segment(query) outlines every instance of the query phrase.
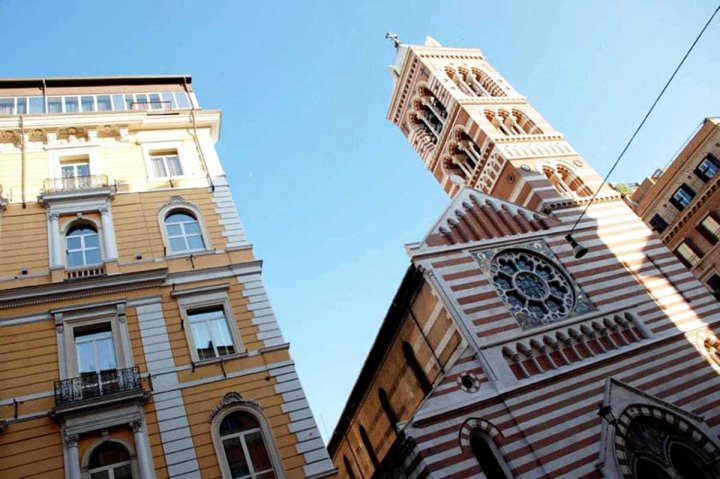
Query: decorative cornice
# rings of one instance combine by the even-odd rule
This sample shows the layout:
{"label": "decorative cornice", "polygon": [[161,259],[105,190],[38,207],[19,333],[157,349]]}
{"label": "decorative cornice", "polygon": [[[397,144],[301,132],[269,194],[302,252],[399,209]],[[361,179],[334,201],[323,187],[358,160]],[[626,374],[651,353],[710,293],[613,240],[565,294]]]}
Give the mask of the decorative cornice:
{"label": "decorative cornice", "polygon": [[262,412],[263,408],[257,401],[243,398],[241,394],[236,392],[227,392],[224,396],[220,404],[219,404],[213,408],[210,414],[209,421],[210,422],[224,409],[234,406],[243,406],[251,408],[258,412]]}
{"label": "decorative cornice", "polygon": [[113,275],[103,277],[43,285],[14,288],[0,292],[0,309],[5,309],[27,305],[47,303],[55,301],[81,298],[106,294],[154,287],[162,285],[167,276],[167,267],[146,271]]}

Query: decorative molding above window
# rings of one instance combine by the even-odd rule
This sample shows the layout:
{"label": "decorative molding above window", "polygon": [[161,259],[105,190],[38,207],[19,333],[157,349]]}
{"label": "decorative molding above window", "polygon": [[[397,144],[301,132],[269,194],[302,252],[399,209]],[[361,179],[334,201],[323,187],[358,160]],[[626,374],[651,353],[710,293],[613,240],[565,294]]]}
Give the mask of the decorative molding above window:
{"label": "decorative molding above window", "polygon": [[565,271],[553,253],[543,241],[537,241],[509,247],[492,249],[474,252],[474,256],[479,263],[481,268],[488,276],[495,290],[524,330],[565,319],[592,311],[594,307],[587,297]]}
{"label": "decorative molding above window", "polygon": [[251,408],[255,410],[259,413],[262,413],[263,409],[261,405],[257,401],[243,398],[241,394],[236,392],[227,392],[224,396],[220,404],[216,405],[211,411],[209,419],[210,423],[223,409],[234,406],[243,406]]}

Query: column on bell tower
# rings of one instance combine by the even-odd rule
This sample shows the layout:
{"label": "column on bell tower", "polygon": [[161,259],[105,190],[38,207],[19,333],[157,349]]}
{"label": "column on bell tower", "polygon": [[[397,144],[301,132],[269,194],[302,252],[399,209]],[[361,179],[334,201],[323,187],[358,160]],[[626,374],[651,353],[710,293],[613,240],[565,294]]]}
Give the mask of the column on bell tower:
{"label": "column on bell tower", "polygon": [[403,133],[445,191],[453,198],[464,185],[520,205],[539,210],[556,205],[566,205],[590,196],[603,180],[586,164],[563,137],[489,64],[480,50],[444,47],[429,37],[422,46],[397,43],[397,62],[389,68],[394,77],[394,85],[388,117]]}

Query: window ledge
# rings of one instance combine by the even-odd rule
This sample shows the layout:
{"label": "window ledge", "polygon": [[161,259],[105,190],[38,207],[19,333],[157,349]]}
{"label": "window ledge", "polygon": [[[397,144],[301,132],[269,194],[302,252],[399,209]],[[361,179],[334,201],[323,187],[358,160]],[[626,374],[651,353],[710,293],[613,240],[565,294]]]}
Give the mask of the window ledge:
{"label": "window ledge", "polygon": [[194,367],[207,366],[205,365],[217,364],[226,362],[230,360],[238,359],[248,357],[249,355],[247,350],[243,350],[235,353],[214,358],[205,359],[193,362]]}
{"label": "window ledge", "polygon": [[168,259],[185,258],[208,255],[217,253],[217,249],[204,249],[200,250],[178,253],[170,253],[165,255],[165,258]]}

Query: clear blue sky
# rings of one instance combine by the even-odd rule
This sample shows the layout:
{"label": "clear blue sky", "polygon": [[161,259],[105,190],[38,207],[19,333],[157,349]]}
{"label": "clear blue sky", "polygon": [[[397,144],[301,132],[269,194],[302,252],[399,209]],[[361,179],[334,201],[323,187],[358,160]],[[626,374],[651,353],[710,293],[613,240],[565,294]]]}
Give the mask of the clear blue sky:
{"label": "clear blue sky", "polygon": [[[604,175],[671,72],[715,6],[713,1],[494,2],[480,1],[267,1],[133,1],[117,2],[0,0],[2,53],[0,75],[21,76],[191,73],[202,107],[223,109],[222,137],[217,147],[230,179],[240,215],[258,256],[265,260],[264,279],[321,429],[331,432],[408,263],[403,244],[421,239],[448,201],[399,132],[385,117],[392,85],[386,66],[394,61],[394,50],[383,34],[392,29],[407,43],[421,43],[428,34],[448,46],[480,47],[497,69]],[[720,115],[720,19],[715,20],[617,171],[616,180],[637,181],[667,162],[705,116]]]}

